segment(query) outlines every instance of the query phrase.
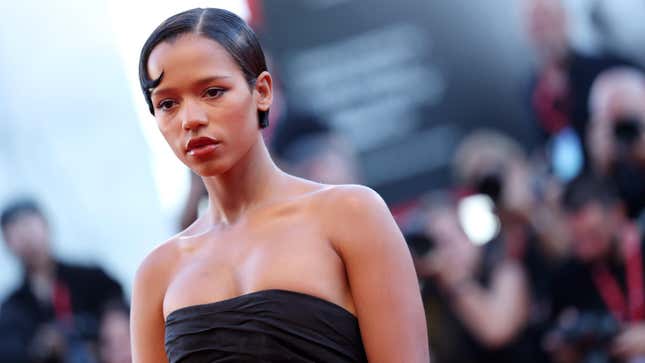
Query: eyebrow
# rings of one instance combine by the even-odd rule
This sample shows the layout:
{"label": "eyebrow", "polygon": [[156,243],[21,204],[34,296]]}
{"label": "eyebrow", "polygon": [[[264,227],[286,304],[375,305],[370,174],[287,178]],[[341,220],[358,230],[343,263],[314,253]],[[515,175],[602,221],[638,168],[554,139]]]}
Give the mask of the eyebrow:
{"label": "eyebrow", "polygon": [[[211,76],[200,79],[194,82],[194,85],[198,85],[197,86],[210,83],[217,80],[227,79],[231,78],[231,76],[225,75],[217,75],[215,76]],[[151,97],[157,94],[169,93],[175,90],[175,88],[158,88],[158,87],[153,89],[151,93],[150,92]]]}

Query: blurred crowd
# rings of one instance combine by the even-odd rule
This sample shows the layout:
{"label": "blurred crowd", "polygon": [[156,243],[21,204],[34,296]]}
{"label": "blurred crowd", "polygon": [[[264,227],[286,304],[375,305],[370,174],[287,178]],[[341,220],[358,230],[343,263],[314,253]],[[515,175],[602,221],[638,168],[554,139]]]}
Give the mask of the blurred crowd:
{"label": "blurred crowd", "polygon": [[83,266],[64,262],[57,259],[52,252],[50,231],[47,218],[41,208],[33,200],[23,199],[15,202],[5,208],[0,216],[0,223],[6,247],[19,262],[23,273],[23,278],[18,287],[3,301],[0,312],[0,361],[10,363],[49,362],[108,363],[130,363],[129,320],[129,310],[121,285],[96,266]]}
{"label": "blurred crowd", "polygon": [[542,144],[529,152],[510,137],[494,130],[476,130],[465,138],[455,154],[453,162],[454,185],[444,190],[432,192],[422,199],[416,212],[403,226],[414,257],[427,312],[431,351],[436,362],[645,362],[645,279],[642,248],[645,240],[645,73],[635,63],[611,54],[586,55],[573,49],[568,40],[566,12],[559,1],[527,0],[526,17],[527,30],[538,57],[526,101],[527,109],[541,132]]}
{"label": "blurred crowd", "polygon": [[[493,129],[474,130],[461,141],[452,161],[453,184],[440,190],[429,190],[396,215],[412,254],[427,315],[432,361],[437,363],[516,362],[645,362],[645,278],[643,244],[645,240],[645,72],[636,62],[608,53],[589,55],[574,49],[569,42],[566,12],[559,0],[526,0],[525,25],[537,58],[524,101],[539,132],[540,146],[530,151],[511,137]],[[130,363],[127,296],[117,282],[97,266],[80,266],[58,260],[52,251],[46,215],[34,200],[22,199],[4,207],[1,216],[2,234],[6,247],[22,266],[23,279],[4,301],[0,311],[0,362],[83,362]],[[334,184],[363,182],[357,156],[351,143],[314,114],[294,113],[276,106],[266,137],[275,159],[285,171],[309,179]],[[192,223],[204,206],[205,190],[199,177],[192,175],[189,195],[178,225],[183,229]]]}

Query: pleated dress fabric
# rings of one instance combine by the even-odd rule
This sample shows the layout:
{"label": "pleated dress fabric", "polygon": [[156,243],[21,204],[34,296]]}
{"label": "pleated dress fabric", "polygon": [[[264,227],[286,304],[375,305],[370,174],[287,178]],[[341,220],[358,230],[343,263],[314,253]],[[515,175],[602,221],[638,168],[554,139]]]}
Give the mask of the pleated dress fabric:
{"label": "pleated dress fabric", "polygon": [[166,319],[165,334],[165,348],[170,363],[261,362],[367,362],[358,324],[356,317],[340,306],[325,300],[310,295],[291,291],[274,289],[257,291],[226,300],[205,304],[189,306],[172,312]]}

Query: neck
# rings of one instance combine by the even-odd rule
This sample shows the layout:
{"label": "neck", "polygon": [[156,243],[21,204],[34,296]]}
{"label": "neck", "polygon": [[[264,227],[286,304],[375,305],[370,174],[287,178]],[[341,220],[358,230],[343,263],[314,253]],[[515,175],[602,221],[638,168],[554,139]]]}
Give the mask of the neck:
{"label": "neck", "polygon": [[45,261],[27,267],[26,274],[30,288],[38,300],[44,302],[49,301],[52,292],[56,277],[55,276],[55,264],[52,259],[48,259]]}
{"label": "neck", "polygon": [[222,174],[203,178],[204,183],[209,195],[209,216],[213,224],[228,225],[233,224],[238,220],[251,208],[268,200],[284,179],[285,174],[274,164],[260,134],[258,140],[241,159],[236,162],[234,166]]}
{"label": "neck", "polygon": [[569,58],[568,48],[564,47],[563,48],[546,50],[542,53],[541,57],[541,63],[543,68],[555,68],[559,69],[561,68],[565,68]]}
{"label": "neck", "polygon": [[48,257],[47,258],[43,257],[42,259],[33,263],[26,264],[26,274],[31,278],[53,278],[55,274],[55,263],[53,259]]}

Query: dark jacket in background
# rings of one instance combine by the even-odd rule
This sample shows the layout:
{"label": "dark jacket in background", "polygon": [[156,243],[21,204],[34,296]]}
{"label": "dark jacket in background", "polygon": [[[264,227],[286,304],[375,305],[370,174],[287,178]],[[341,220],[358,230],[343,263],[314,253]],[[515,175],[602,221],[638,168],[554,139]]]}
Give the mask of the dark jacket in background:
{"label": "dark jacket in background", "polygon": [[63,329],[68,340],[87,341],[92,341],[96,339],[101,311],[106,303],[118,299],[123,299],[123,292],[121,286],[101,269],[96,267],[85,267],[61,263],[56,264],[56,273],[58,282],[65,286],[71,303],[72,323],[66,325],[57,320],[53,305],[40,303],[30,289],[29,280],[25,277],[20,287],[9,295],[0,308],[0,362],[14,363],[31,362],[29,348],[39,328],[45,324],[57,324]]}

